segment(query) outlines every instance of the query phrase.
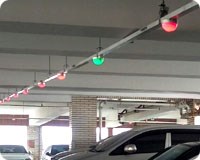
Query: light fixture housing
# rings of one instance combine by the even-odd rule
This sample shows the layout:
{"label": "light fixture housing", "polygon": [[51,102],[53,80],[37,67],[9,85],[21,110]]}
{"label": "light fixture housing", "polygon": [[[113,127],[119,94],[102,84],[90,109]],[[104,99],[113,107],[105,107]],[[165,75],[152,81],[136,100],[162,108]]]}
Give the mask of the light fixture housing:
{"label": "light fixture housing", "polygon": [[19,94],[18,93],[14,93],[13,96],[14,98],[18,98],[19,96]]}
{"label": "light fixture housing", "polygon": [[104,64],[104,62],[105,60],[103,56],[100,56],[98,55],[92,58],[92,60],[93,64],[97,66],[102,66],[100,65]]}
{"label": "light fixture housing", "polygon": [[167,32],[173,32],[177,30],[178,26],[178,22],[177,17],[172,17],[174,18],[166,19],[161,20],[161,25],[163,30]]}
{"label": "light fixture housing", "polygon": [[8,0],[0,0],[0,8],[4,2]]}
{"label": "light fixture housing", "polygon": [[10,102],[11,99],[10,96],[6,97],[5,100],[6,102]]}
{"label": "light fixture housing", "polygon": [[46,83],[45,82],[41,80],[42,81],[38,82],[38,87],[41,88],[45,88],[46,87]]}
{"label": "light fixture housing", "polygon": [[60,80],[64,80],[66,77],[66,73],[64,72],[60,72],[62,73],[59,73],[57,78]]}
{"label": "light fixture housing", "polygon": [[29,91],[27,88],[25,89],[21,92],[25,95],[26,95],[30,92]]}

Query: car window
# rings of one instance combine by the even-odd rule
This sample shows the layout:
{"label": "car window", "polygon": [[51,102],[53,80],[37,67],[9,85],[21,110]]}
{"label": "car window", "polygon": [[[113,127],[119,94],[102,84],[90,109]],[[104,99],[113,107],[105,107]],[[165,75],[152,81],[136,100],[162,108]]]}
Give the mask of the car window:
{"label": "car window", "polygon": [[200,146],[200,145],[193,147],[189,150],[180,156],[177,160],[188,160],[192,158],[197,156],[198,154],[199,156]]}
{"label": "car window", "polygon": [[153,159],[151,158],[148,160],[176,160],[177,156],[178,157],[186,151],[190,149],[191,147],[187,145],[180,145],[173,147],[167,150],[161,154],[158,153],[158,157],[156,154]]}
{"label": "car window", "polygon": [[173,147],[171,147],[167,149],[163,152],[157,154],[150,158],[149,160],[190,160],[194,157],[196,157],[199,153],[200,149],[200,145],[195,145],[195,146],[188,144],[181,144],[177,145]]}
{"label": "car window", "polygon": [[200,139],[200,133],[196,131],[189,131],[185,130],[187,131],[175,131],[171,132],[172,145],[176,145],[182,143],[190,142],[199,141]]}
{"label": "car window", "polygon": [[95,145],[92,151],[101,152],[105,151],[106,150],[110,149],[110,145],[111,146],[119,140],[120,141],[124,139],[126,139],[126,135],[130,135],[129,134],[133,135],[137,133],[137,131],[130,130],[125,132],[124,132],[117,135],[113,136],[110,137],[100,141],[100,142]]}
{"label": "car window", "polygon": [[127,154],[124,150],[125,146],[129,144],[135,144],[137,148],[137,151],[134,153],[155,153],[160,151],[164,149],[165,147],[165,143],[166,133],[161,131],[151,131],[144,133],[133,138],[129,140],[123,144],[118,147],[109,154],[112,155],[122,155]]}

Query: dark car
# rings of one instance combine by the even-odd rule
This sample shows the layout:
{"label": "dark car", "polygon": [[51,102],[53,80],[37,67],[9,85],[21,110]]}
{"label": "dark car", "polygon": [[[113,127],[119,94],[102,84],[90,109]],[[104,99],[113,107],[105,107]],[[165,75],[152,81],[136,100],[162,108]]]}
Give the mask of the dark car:
{"label": "dark car", "polygon": [[68,151],[69,149],[69,145],[63,144],[59,145],[52,145],[48,147],[47,148],[44,152],[41,158],[41,160],[51,160],[52,157],[61,152]]}
{"label": "dark car", "polygon": [[200,160],[200,154],[199,156],[200,148],[200,142],[189,142],[187,143],[179,144],[175,146],[168,148],[163,151],[158,153],[149,159],[147,160]]}
{"label": "dark car", "polygon": [[152,126],[146,128],[138,129],[133,129],[111,137],[102,141],[91,148],[87,151],[74,153],[60,158],[60,160],[146,160],[154,155],[159,152],[166,148],[177,144],[190,142],[199,141],[200,139],[200,126],[186,125],[169,125],[165,126],[156,126],[152,127]]}

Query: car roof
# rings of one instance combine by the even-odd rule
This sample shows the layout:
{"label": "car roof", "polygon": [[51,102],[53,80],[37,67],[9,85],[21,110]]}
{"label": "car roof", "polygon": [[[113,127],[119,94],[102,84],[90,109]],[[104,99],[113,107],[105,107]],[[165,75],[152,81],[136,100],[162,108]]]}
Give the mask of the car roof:
{"label": "car roof", "polygon": [[5,144],[1,144],[0,146],[16,146],[25,147],[22,145],[15,145]]}
{"label": "car roof", "polygon": [[117,136],[121,137],[119,136],[125,136],[127,135],[128,138],[130,135],[134,135],[140,133],[149,132],[147,131],[166,130],[177,130],[175,129],[180,130],[178,129],[182,130],[182,129],[186,130],[184,129],[188,130],[186,129],[191,130],[200,130],[200,125],[161,125],[157,126],[146,126],[142,128],[134,128],[121,134],[121,135],[120,134]]}
{"label": "car roof", "polygon": [[50,145],[46,148],[59,147],[59,146],[62,147],[69,147],[69,145],[67,144],[52,144],[54,145]]}
{"label": "car roof", "polygon": [[135,129],[133,128],[134,131],[141,131],[148,130],[146,131],[150,130],[154,130],[165,129],[200,129],[200,125],[181,125],[175,124],[177,125],[166,125],[152,126],[146,126],[142,128],[138,128],[137,130],[137,128]]}

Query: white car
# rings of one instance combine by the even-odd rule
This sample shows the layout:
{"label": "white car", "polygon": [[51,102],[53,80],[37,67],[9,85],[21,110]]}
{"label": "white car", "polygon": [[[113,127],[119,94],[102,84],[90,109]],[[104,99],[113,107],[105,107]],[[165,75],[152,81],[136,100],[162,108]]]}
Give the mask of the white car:
{"label": "white car", "polygon": [[17,145],[0,145],[0,160],[33,160],[32,156],[27,151],[24,147],[25,146]]}
{"label": "white car", "polygon": [[200,126],[178,125],[171,125],[173,126],[152,127],[138,130],[134,130],[134,129],[106,139],[102,141],[88,151],[76,153],[69,155],[59,159],[60,160],[145,160],[149,158],[158,152],[172,145],[193,141],[199,141],[200,137]]}

